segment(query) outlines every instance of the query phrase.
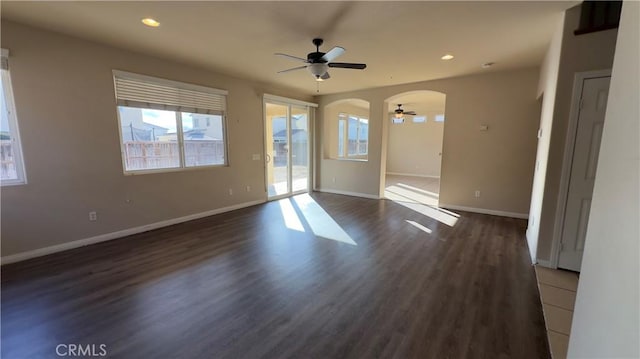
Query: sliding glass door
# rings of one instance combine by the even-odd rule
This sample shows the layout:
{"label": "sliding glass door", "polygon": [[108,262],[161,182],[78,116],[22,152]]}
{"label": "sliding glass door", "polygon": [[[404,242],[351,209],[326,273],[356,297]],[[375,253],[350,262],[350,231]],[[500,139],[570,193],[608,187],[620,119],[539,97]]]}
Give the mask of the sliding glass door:
{"label": "sliding glass door", "polygon": [[269,199],[283,197],[296,193],[307,192],[309,188],[310,156],[309,107],[277,101],[265,100],[265,151],[267,191]]}

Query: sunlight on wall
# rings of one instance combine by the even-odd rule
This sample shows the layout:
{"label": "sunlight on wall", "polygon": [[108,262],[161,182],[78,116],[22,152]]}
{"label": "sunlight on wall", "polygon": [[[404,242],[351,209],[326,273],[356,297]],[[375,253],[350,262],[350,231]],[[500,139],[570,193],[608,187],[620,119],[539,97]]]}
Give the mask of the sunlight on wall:
{"label": "sunlight on wall", "polygon": [[356,246],[357,244],[324,209],[307,194],[302,194],[296,196],[278,201],[285,224],[287,228],[297,231],[305,232],[305,227],[309,227],[315,236],[340,242]]}

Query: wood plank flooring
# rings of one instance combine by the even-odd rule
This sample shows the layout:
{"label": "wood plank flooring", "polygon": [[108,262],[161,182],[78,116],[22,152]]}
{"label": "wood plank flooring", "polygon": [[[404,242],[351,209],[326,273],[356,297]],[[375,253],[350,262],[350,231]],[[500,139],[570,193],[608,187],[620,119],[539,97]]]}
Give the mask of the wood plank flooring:
{"label": "wood plank flooring", "polygon": [[320,193],[269,203],[2,267],[1,320],[2,358],[53,358],[58,344],[105,344],[108,358],[533,358],[549,358],[542,310],[524,235],[526,221],[464,212],[448,216],[457,221],[452,227],[397,203]]}

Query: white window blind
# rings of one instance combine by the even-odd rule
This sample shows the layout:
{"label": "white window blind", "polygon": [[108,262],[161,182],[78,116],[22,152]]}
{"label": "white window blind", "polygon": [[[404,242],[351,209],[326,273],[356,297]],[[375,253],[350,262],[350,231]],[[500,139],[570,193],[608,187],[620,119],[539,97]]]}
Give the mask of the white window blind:
{"label": "white window blind", "polygon": [[226,99],[227,91],[201,86],[120,71],[114,71],[115,92],[118,106],[140,107],[172,111],[218,115],[224,115],[226,108]]}

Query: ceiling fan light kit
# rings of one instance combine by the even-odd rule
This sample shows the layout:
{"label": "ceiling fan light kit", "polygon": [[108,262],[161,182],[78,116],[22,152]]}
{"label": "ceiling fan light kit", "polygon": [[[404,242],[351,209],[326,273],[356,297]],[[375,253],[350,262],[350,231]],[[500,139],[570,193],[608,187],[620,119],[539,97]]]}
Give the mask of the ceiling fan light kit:
{"label": "ceiling fan light kit", "polygon": [[403,110],[402,105],[403,104],[397,104],[398,108],[394,110],[394,117],[397,119],[402,119],[404,116],[405,115],[415,116],[417,112],[413,111],[407,111]]}
{"label": "ceiling fan light kit", "polygon": [[331,62],[336,58],[343,54],[345,50],[344,48],[337,46],[334,47],[326,53],[320,51],[319,48],[323,43],[323,39],[315,38],[312,42],[316,47],[316,51],[308,54],[307,55],[306,59],[291,55],[280,53],[275,53],[275,55],[288,58],[297,61],[305,63],[306,65],[301,66],[280,71],[277,73],[283,73],[306,68],[309,71],[316,81],[323,81],[330,78],[328,71],[329,68],[359,69],[362,70],[366,68],[366,64],[362,63],[345,63]]}

